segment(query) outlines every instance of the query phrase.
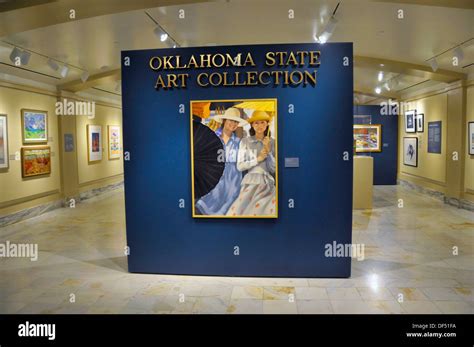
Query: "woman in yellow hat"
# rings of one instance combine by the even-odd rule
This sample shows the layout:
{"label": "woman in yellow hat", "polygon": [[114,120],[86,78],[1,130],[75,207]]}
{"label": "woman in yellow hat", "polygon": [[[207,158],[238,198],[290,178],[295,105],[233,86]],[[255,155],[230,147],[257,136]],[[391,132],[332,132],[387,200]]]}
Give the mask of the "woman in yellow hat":
{"label": "woman in yellow hat", "polygon": [[252,115],[247,121],[251,125],[250,136],[241,140],[239,147],[237,162],[237,169],[246,173],[241,183],[240,194],[230,207],[227,213],[228,216],[251,216],[276,215],[276,194],[275,181],[274,177],[276,164],[274,155],[275,147],[274,139],[270,137],[270,129],[269,129],[271,118],[269,114],[263,111],[254,111]]}

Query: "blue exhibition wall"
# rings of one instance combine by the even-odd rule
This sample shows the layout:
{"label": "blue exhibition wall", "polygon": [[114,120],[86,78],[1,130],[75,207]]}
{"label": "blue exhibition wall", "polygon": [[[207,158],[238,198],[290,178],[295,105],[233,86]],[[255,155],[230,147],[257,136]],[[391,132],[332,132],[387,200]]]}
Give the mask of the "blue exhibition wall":
{"label": "blue exhibition wall", "polygon": [[[334,43],[325,45],[307,44],[256,45],[122,51],[122,83],[124,151],[129,152],[130,158],[124,161],[127,243],[130,248],[129,271],[147,273],[246,276],[325,277],[350,277],[351,258],[347,257],[325,257],[326,244],[350,244],[352,225],[352,156],[353,140],[353,72],[351,43]],[[278,102],[278,177],[279,215],[277,219],[193,219],[191,195],[190,100],[256,99],[254,98],[276,98]],[[295,70],[294,66],[265,66],[265,54],[269,51],[316,51],[321,53],[316,86],[293,86],[271,85],[266,86],[200,87],[195,83],[198,73],[210,73],[223,70],[206,68],[180,71],[189,74],[189,83],[186,89],[154,90],[158,73],[150,68],[149,61],[154,56],[180,55],[183,61],[193,55],[221,53],[238,54],[252,52],[256,67],[226,67],[229,73],[250,71]],[[285,157],[299,157],[299,167],[284,168]],[[294,208],[289,207],[289,198],[294,200]],[[295,112],[290,114],[291,104]],[[185,201],[184,209],[179,203]]]}
{"label": "blue exhibition wall", "polygon": [[366,124],[370,122],[372,124],[382,124],[382,152],[362,153],[358,153],[358,155],[366,155],[374,157],[374,185],[397,185],[397,173],[398,129],[398,119],[397,115],[381,115],[382,106],[376,105],[367,105],[365,106],[354,106],[354,116],[371,116],[366,118],[358,117],[354,117],[354,124]]}

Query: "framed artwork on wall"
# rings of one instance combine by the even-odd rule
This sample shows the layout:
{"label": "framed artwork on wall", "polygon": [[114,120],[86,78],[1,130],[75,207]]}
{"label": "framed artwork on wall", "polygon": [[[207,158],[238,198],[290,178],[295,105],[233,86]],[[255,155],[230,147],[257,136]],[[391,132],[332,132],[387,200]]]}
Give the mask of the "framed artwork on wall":
{"label": "framed artwork on wall", "polygon": [[21,149],[22,171],[22,177],[24,178],[42,175],[46,175],[51,173],[51,151],[49,146],[39,146],[37,147],[24,147]]}
{"label": "framed artwork on wall", "polygon": [[404,165],[416,167],[418,166],[418,138],[416,137],[404,137],[403,142],[403,151]]}
{"label": "framed artwork on wall", "polygon": [[9,163],[8,142],[8,133],[7,116],[2,114],[0,114],[0,169],[4,169],[9,167]]}
{"label": "framed artwork on wall", "polygon": [[469,122],[468,125],[468,134],[469,138],[468,141],[469,155],[474,155],[474,122]]}
{"label": "framed artwork on wall", "polygon": [[421,113],[416,115],[416,131],[419,132],[424,132],[424,114]]}
{"label": "framed artwork on wall", "polygon": [[87,125],[87,130],[88,162],[90,163],[100,161],[102,160],[102,126],[98,125],[91,125]]}
{"label": "framed artwork on wall", "polygon": [[47,143],[48,139],[48,115],[47,111],[43,111],[26,109],[21,109],[22,131],[23,144]]}
{"label": "framed artwork on wall", "polygon": [[356,153],[373,152],[381,152],[382,129],[380,124],[354,124],[354,137],[355,143]]}
{"label": "framed artwork on wall", "polygon": [[209,100],[191,101],[190,123],[191,127],[191,169],[193,206],[192,211],[193,218],[278,218],[278,163],[277,140],[277,99],[240,99],[238,100]]}
{"label": "framed artwork on wall", "polygon": [[120,126],[114,125],[109,125],[108,128],[108,156],[109,160],[117,159],[120,158],[121,154],[121,147]]}
{"label": "framed artwork on wall", "polygon": [[405,132],[408,133],[415,133],[416,131],[416,111],[414,110],[410,110],[412,111],[406,111],[405,114]]}

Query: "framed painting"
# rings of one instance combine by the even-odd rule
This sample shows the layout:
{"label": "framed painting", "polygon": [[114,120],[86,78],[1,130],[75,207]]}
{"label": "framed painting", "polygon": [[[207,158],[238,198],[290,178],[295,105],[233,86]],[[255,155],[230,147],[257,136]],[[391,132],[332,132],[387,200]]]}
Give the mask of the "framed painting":
{"label": "framed painting", "polygon": [[87,125],[87,138],[88,162],[90,163],[97,162],[102,160],[102,126],[98,125]]}
{"label": "framed painting", "polygon": [[239,99],[237,100],[198,100],[190,102],[191,171],[193,204],[192,213],[193,218],[278,218],[278,188],[277,99]]}
{"label": "framed painting", "polygon": [[382,137],[380,124],[354,124],[354,131],[355,149],[356,153],[373,152],[381,152],[381,141]]}
{"label": "framed painting", "polygon": [[37,147],[24,147],[21,149],[22,171],[22,177],[25,178],[36,176],[51,174],[51,151],[49,146],[39,146]]}
{"label": "framed painting", "polygon": [[121,154],[121,137],[120,135],[121,131],[120,126],[114,125],[109,125],[108,128],[108,156],[109,160],[118,159],[120,158]]}
{"label": "framed painting", "polygon": [[8,142],[8,133],[7,116],[2,114],[0,114],[0,169],[5,169],[9,167],[9,163]]}
{"label": "framed painting", "polygon": [[23,143],[26,144],[47,143],[48,139],[48,115],[47,111],[43,111],[26,109],[21,109],[22,129],[22,133]]}
{"label": "framed painting", "polygon": [[424,132],[424,114],[421,113],[416,115],[416,131],[419,132]]}
{"label": "framed painting", "polygon": [[403,156],[404,162],[403,160],[404,165],[416,167],[418,166],[418,138],[416,137],[404,137],[403,142]]}
{"label": "framed painting", "polygon": [[416,111],[414,110],[410,110],[412,111],[406,111],[405,114],[405,132],[408,133],[415,133],[416,131]]}
{"label": "framed painting", "polygon": [[474,122],[469,122],[468,125],[468,137],[469,135],[468,142],[468,146],[469,155],[474,155]]}

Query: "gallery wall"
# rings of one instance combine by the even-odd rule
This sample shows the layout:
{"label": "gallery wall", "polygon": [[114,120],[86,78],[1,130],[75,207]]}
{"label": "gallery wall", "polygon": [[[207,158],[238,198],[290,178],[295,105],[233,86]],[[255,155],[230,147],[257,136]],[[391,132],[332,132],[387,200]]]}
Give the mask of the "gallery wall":
{"label": "gallery wall", "polygon": [[[123,180],[123,166],[122,159],[108,160],[107,151],[107,125],[121,125],[121,107],[101,102],[96,103],[96,116],[93,120],[83,116],[68,115],[60,116],[56,115],[56,102],[62,99],[57,93],[45,90],[7,82],[0,82],[0,114],[7,114],[8,120],[8,148],[10,156],[9,168],[0,170],[0,216],[6,216],[22,210],[42,205],[60,203],[64,198],[74,196],[91,189],[103,187]],[[15,152],[21,152],[21,147],[34,147],[35,145],[26,145],[22,143],[21,108],[48,111],[48,143],[36,145],[42,146],[46,145],[51,147],[51,174],[26,178],[22,178],[21,167],[21,160],[15,160]],[[103,125],[103,160],[97,164],[89,164],[87,160],[87,137],[85,127],[87,123]],[[73,134],[74,140],[74,150],[68,153],[64,152],[64,141],[63,137],[65,133]],[[68,95],[68,101],[88,101],[85,99],[80,99],[72,95]]]}
{"label": "gallery wall", "polygon": [[[351,243],[352,217],[352,167],[353,69],[351,59],[344,65],[344,57],[352,57],[352,44],[324,44],[227,46],[133,51],[122,52],[122,61],[131,63],[122,67],[122,86],[124,133],[124,151],[130,151],[131,160],[125,162],[125,184],[127,243],[130,248],[129,271],[136,272],[179,274],[244,276],[350,277],[350,257],[325,257],[325,245],[334,243]],[[192,218],[190,130],[190,100],[244,100],[257,98],[278,99],[278,192],[279,214],[277,219]],[[151,70],[149,62],[152,56],[180,55],[184,61],[191,55],[220,53],[235,56],[239,53],[251,52],[255,58],[256,67],[227,68],[228,73],[277,69],[292,71],[293,67],[280,67],[266,68],[263,62],[266,52],[271,51],[296,51],[321,50],[321,65],[316,86],[242,86],[203,88],[193,85],[184,89],[154,90],[158,74]],[[196,70],[185,70],[194,82],[198,73],[212,73],[216,69],[203,68]],[[299,158],[299,167],[285,167],[285,158]]]}
{"label": "gallery wall", "polygon": [[[405,110],[416,110],[424,115],[424,132],[406,133],[404,116],[399,117],[399,179],[414,183],[421,187],[436,191],[444,195],[445,199],[455,205],[459,204],[471,209],[473,205],[468,202],[474,202],[474,156],[469,155],[468,144],[468,123],[474,121],[474,80],[455,82],[424,93],[412,94],[405,94],[401,101],[407,105],[403,105]],[[405,137],[417,137],[419,142],[418,147],[419,152],[418,167],[403,166],[403,138]],[[442,126],[441,147],[441,153],[428,153],[428,122],[441,121]],[[457,159],[454,154],[458,154]]]}
{"label": "gallery wall", "polygon": [[[8,124],[8,150],[11,158],[8,169],[0,169],[0,210],[2,214],[15,210],[15,204],[24,207],[31,207],[33,199],[42,203],[52,199],[58,199],[61,188],[60,177],[60,165],[58,157],[59,146],[58,137],[58,118],[55,113],[55,106],[56,98],[52,93],[44,92],[30,88],[21,88],[13,84],[1,83],[0,88],[0,114],[7,114]],[[43,144],[51,147],[52,156],[51,163],[51,174],[47,175],[28,178],[22,178],[21,160],[15,160],[15,153],[21,153],[21,147],[32,147],[36,145],[24,145],[22,141],[22,131],[21,112],[22,108],[48,111],[48,142]]]}
{"label": "gallery wall", "polygon": [[[96,104],[96,115],[94,119],[90,119],[87,117],[76,117],[77,158],[78,164],[78,175],[79,185],[83,186],[89,184],[102,180],[123,175],[123,161],[120,159],[113,159],[109,160],[108,155],[108,148],[107,137],[108,125],[119,125],[122,130],[122,113],[120,108],[100,105]],[[103,156],[101,161],[89,163],[87,153],[87,125],[100,125],[102,128],[102,141]]]}
{"label": "gallery wall", "polygon": [[[354,108],[354,115],[366,115],[371,117],[371,124],[378,124],[382,125],[382,148],[381,152],[361,153],[357,153],[357,155],[366,155],[374,158],[374,185],[396,185],[397,183],[398,140],[398,115],[382,115],[381,113],[382,107],[378,105],[360,106],[356,105]],[[354,118],[354,124],[365,124],[363,120],[359,118]]]}
{"label": "gallery wall", "polygon": [[[405,122],[404,115],[399,117],[399,165],[400,178],[409,180],[415,183],[420,184],[434,190],[445,193],[446,183],[446,157],[448,108],[447,104],[448,100],[447,92],[430,96],[407,102],[406,110],[415,110],[419,113],[424,113],[424,132],[409,133],[405,132]],[[403,156],[403,137],[414,137],[418,138],[418,167],[404,165]],[[441,153],[428,153],[428,122],[441,121],[442,132],[441,141]]]}

